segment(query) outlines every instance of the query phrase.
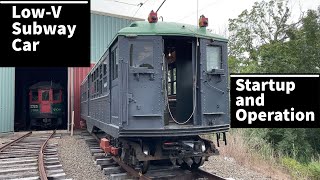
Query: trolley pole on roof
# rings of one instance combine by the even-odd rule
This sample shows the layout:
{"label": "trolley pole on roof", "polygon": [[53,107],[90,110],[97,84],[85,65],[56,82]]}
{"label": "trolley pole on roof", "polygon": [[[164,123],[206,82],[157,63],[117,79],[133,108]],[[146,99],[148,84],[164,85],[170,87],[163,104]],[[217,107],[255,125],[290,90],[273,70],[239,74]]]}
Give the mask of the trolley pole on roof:
{"label": "trolley pole on roof", "polygon": [[156,12],[158,12],[162,6],[166,1],[167,0],[164,0],[157,10]]}
{"label": "trolley pole on roof", "polygon": [[197,9],[196,22],[197,27],[199,27],[198,16],[199,18],[198,14],[198,10],[199,0],[197,0]]}

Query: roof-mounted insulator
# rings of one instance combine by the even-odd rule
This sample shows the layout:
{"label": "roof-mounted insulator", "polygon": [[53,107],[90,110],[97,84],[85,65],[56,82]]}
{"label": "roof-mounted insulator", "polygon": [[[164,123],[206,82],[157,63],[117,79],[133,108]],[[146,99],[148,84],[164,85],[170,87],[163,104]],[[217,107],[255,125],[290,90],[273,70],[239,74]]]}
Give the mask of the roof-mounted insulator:
{"label": "roof-mounted insulator", "polygon": [[199,26],[202,27],[207,27],[208,25],[208,18],[207,18],[203,15],[201,15],[199,19]]}
{"label": "roof-mounted insulator", "polygon": [[157,23],[158,20],[157,13],[152,10],[149,15],[148,18],[149,23]]}

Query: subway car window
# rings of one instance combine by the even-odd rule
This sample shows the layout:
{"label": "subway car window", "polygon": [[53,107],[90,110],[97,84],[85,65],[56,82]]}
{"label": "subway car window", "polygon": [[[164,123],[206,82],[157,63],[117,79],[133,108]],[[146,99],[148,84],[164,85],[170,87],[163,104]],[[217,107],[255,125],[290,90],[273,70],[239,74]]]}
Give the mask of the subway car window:
{"label": "subway car window", "polygon": [[116,79],[118,76],[118,61],[117,52],[117,48],[116,48],[112,51],[111,55],[112,71],[112,80]]}
{"label": "subway car window", "polygon": [[108,91],[108,87],[107,89],[108,85],[108,79],[109,78],[105,77],[103,79],[103,92],[107,92]]}
{"label": "subway car window", "polygon": [[221,69],[221,47],[219,46],[207,46],[206,50],[207,54],[207,71],[209,72],[213,70],[214,69]]}
{"label": "subway car window", "polygon": [[60,90],[53,90],[53,100],[56,101],[60,100]]}
{"label": "subway car window", "polygon": [[135,42],[132,47],[131,45],[130,53],[132,52],[132,54],[130,54],[131,59],[130,58],[130,63],[132,67],[145,67],[149,69],[153,69],[153,44],[152,42],[148,42],[142,41],[144,42]]}
{"label": "subway car window", "polygon": [[107,73],[107,64],[106,59],[103,63],[103,75],[106,75]]}
{"label": "subway car window", "polygon": [[42,101],[48,101],[49,99],[49,91],[42,91]]}
{"label": "subway car window", "polygon": [[38,92],[36,91],[32,91],[32,101],[38,101]]}

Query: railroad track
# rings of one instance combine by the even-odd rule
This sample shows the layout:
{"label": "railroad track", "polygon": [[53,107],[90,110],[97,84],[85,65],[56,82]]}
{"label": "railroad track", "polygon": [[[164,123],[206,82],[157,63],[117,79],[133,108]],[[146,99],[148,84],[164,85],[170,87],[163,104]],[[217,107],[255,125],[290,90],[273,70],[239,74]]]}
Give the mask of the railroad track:
{"label": "railroad track", "polygon": [[195,171],[184,170],[178,167],[173,166],[169,165],[151,165],[147,173],[143,174],[139,173],[136,169],[134,169],[124,163],[118,158],[104,154],[103,150],[99,146],[99,142],[100,138],[94,134],[91,135],[87,132],[83,132],[81,135],[85,140],[89,148],[94,159],[94,163],[103,171],[105,175],[107,175],[109,179],[114,180],[126,180],[130,179],[149,180],[167,180],[165,179],[175,180],[226,180],[223,178],[205,171],[201,169],[193,170]]}
{"label": "railroad track", "polygon": [[48,144],[49,139],[53,137],[55,133],[55,130],[51,133],[35,133],[29,132],[22,136],[15,139],[8,143],[3,146],[0,146],[0,179],[4,179],[9,180],[9,179],[30,180],[34,180],[38,179],[42,180],[55,179],[65,179],[66,174],[63,171],[62,166],[59,161],[57,151],[57,144]]}

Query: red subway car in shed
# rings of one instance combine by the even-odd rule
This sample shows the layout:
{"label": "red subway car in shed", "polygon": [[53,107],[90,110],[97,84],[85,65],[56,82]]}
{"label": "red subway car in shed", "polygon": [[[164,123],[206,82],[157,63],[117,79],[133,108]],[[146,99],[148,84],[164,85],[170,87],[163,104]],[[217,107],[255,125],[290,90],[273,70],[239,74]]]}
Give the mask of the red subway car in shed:
{"label": "red subway car in shed", "polygon": [[62,124],[62,120],[64,116],[65,112],[65,104],[63,100],[63,94],[65,92],[60,84],[46,81],[42,82],[39,82],[29,87],[29,103],[30,125],[30,129],[44,129],[61,128]]}

